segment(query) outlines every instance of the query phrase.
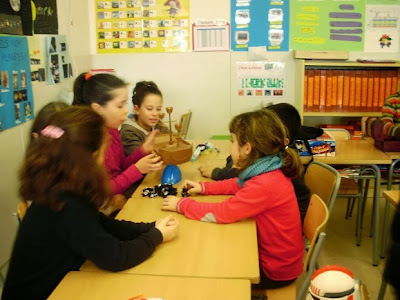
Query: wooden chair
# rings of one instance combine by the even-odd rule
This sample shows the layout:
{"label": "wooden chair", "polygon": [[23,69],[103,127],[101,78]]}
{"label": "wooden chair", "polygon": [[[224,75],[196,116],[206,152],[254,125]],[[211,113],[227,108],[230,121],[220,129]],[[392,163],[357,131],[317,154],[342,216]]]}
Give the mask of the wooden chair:
{"label": "wooden chair", "polygon": [[324,232],[329,216],[328,208],[322,199],[317,194],[313,194],[311,197],[309,206],[306,213],[303,228],[303,233],[305,238],[309,243],[309,248],[305,256],[303,268],[303,274],[294,282],[288,286],[283,288],[267,290],[252,290],[252,295],[262,294],[266,295],[269,300],[279,300],[283,299],[288,300],[301,300],[307,291],[310,283],[311,277],[315,270],[318,257],[323,243],[326,236]]}
{"label": "wooden chair", "polygon": [[[186,139],[190,122],[192,113],[190,110],[186,113],[181,115],[180,122],[177,124],[175,126],[178,131],[181,138]],[[179,131],[178,129],[179,127]]]}
{"label": "wooden chair", "polygon": [[327,206],[330,213],[331,213],[333,208],[336,197],[340,187],[341,179],[340,175],[338,171],[332,167],[324,163],[316,161],[312,161],[308,166],[306,171],[304,175],[304,180],[306,185],[310,190],[310,194],[317,194],[324,202]]}

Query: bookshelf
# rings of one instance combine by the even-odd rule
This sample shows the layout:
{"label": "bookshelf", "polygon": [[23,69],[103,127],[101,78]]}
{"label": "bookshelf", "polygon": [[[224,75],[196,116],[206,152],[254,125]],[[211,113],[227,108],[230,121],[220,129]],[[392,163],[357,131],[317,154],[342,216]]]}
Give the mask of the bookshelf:
{"label": "bookshelf", "polygon": [[392,63],[368,63],[351,61],[317,60],[295,59],[295,63],[296,73],[295,78],[296,82],[295,87],[295,105],[299,111],[304,121],[305,117],[360,117],[380,116],[384,100],[391,94],[399,90],[400,84],[400,62]]}

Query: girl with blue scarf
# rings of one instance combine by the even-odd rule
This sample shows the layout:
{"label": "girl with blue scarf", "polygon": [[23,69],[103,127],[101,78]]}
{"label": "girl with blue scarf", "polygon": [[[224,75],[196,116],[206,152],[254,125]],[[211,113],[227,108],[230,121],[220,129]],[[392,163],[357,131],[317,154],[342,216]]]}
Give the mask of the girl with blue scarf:
{"label": "girl with blue scarf", "polygon": [[231,155],[234,165],[240,169],[239,177],[215,182],[199,182],[185,181],[184,187],[188,188],[190,194],[217,195],[230,195],[224,202],[213,203],[199,202],[187,197],[181,198],[170,196],[164,199],[162,209],[179,212],[188,218],[207,222],[230,223],[251,217],[256,221],[257,228],[260,272],[260,283],[253,287],[265,289],[279,288],[291,284],[302,273],[304,244],[302,237],[302,228],[298,204],[291,179],[299,177],[302,170],[301,162],[296,152],[286,146],[289,142],[287,130],[275,112],[263,109],[257,111],[244,113],[234,117],[229,126],[232,138],[231,142]]}

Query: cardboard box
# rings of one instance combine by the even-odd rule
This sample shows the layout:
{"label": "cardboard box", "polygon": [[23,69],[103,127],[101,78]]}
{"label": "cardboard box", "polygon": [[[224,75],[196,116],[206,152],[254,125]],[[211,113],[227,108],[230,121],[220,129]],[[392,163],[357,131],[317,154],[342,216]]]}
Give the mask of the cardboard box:
{"label": "cardboard box", "polygon": [[[335,156],[335,151],[336,145],[335,140],[328,132],[324,132],[321,136],[315,139],[308,140],[313,156]],[[304,141],[300,140],[296,140],[296,148],[298,149],[300,157],[301,156],[306,156],[310,155],[304,143]]]}

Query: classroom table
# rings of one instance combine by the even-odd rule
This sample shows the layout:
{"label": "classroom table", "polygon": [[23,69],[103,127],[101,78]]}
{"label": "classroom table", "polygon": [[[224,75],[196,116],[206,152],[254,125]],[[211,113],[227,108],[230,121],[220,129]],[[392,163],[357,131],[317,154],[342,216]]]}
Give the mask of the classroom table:
{"label": "classroom table", "polygon": [[[380,196],[381,174],[378,164],[381,165],[390,165],[392,161],[391,157],[377,148],[368,140],[338,140],[336,143],[336,149],[335,156],[314,156],[313,160],[323,162],[329,165],[363,165],[361,166],[372,168],[376,174],[374,192],[373,210],[374,212],[372,233],[373,231],[373,265],[377,267],[378,261],[379,233],[379,212]],[[302,163],[306,163],[311,159],[308,157],[301,157]]]}
{"label": "classroom table", "polygon": [[[171,241],[160,245],[149,259],[135,267],[121,272],[133,274],[190,277],[247,279],[254,283],[259,282],[259,268],[256,225],[254,219],[248,219],[230,224],[218,224],[191,220],[180,214],[173,212],[161,211],[162,197],[149,198],[140,195],[145,187],[153,187],[161,182],[162,170],[147,175],[141,184],[119,213],[117,218],[133,221],[151,222],[173,213],[180,223],[180,228],[177,237]],[[198,160],[192,162],[190,161],[179,165],[182,172],[183,180],[176,185],[180,194],[182,185],[185,179],[196,181],[209,181],[210,179],[203,178],[198,171],[198,166],[206,164],[224,166],[226,157],[218,153],[211,152],[200,156]],[[213,202],[222,201],[229,196],[205,196],[198,195],[192,197],[198,201]],[[87,261],[81,268],[82,271],[102,271],[91,262]]]}
{"label": "classroom table", "polygon": [[251,295],[250,281],[242,279],[212,279],[200,278],[156,276],[91,272],[78,272],[74,271],[67,274],[53,292],[48,299],[53,300],[85,299],[98,300],[119,299],[124,300],[135,299],[136,296],[160,298],[167,300],[181,300],[226,299],[235,300],[250,299]]}

